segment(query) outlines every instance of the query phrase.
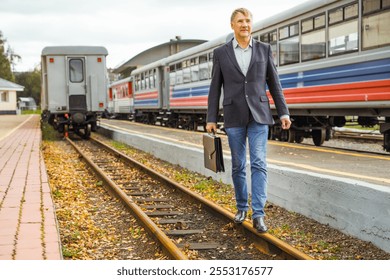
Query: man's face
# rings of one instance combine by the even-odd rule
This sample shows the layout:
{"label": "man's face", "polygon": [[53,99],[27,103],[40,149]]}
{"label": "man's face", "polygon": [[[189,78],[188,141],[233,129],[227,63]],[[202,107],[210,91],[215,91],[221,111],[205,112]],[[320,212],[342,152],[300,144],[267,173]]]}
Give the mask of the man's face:
{"label": "man's face", "polygon": [[231,23],[231,27],[233,30],[236,38],[242,38],[242,39],[250,37],[252,29],[252,20],[249,14],[245,15],[241,13],[237,13],[232,22]]}

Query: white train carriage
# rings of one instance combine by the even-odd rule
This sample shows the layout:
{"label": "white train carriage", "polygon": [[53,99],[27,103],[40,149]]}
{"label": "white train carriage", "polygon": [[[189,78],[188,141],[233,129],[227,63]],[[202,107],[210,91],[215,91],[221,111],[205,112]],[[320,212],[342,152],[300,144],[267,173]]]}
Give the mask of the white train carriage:
{"label": "white train carriage", "polygon": [[98,46],[54,46],[43,48],[41,57],[42,77],[41,99],[43,114],[42,112],[43,119],[47,119],[50,124],[59,132],[67,134],[68,131],[79,133],[81,129],[85,138],[88,138],[91,132],[96,130],[98,115],[102,113],[107,106],[107,82],[106,57],[108,54],[106,48]]}
{"label": "white train carriage", "polygon": [[113,82],[109,85],[108,92],[108,106],[107,110],[110,115],[116,118],[123,119],[132,119],[134,111],[134,104],[133,87],[132,82],[133,84],[132,76],[124,79]]}

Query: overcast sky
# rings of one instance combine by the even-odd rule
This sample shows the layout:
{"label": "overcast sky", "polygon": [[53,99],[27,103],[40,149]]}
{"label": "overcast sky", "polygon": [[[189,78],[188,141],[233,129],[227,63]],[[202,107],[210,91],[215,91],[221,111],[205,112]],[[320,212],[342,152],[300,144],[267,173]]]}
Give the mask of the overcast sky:
{"label": "overcast sky", "polygon": [[28,71],[39,65],[41,51],[45,46],[62,45],[97,45],[106,47],[109,53],[107,60],[107,66],[112,69],[148,48],[167,42],[176,36],[180,36],[184,39],[197,39],[210,40],[231,32],[230,25],[230,15],[235,8],[245,7],[252,11],[255,22],[286,10],[308,0],[174,0],[173,0],[0,0],[0,30],[15,53],[22,57],[22,61],[18,62],[15,71]]}

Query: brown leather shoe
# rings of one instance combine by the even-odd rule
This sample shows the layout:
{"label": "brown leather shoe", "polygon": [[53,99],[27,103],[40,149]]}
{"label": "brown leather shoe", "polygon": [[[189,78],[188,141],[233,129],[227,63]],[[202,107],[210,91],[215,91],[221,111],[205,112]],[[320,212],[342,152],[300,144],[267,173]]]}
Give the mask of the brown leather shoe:
{"label": "brown leather shoe", "polygon": [[247,213],[247,211],[238,210],[234,218],[234,222],[238,224],[240,224],[245,220]]}
{"label": "brown leather shoe", "polygon": [[253,219],[253,227],[260,233],[265,233],[268,229],[264,222],[264,221],[263,217],[257,217]]}

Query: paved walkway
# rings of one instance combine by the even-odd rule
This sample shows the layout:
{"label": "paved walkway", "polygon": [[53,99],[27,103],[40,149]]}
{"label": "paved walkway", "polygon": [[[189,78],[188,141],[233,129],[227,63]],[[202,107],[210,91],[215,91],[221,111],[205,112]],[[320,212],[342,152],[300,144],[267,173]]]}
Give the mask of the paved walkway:
{"label": "paved walkway", "polygon": [[[40,119],[39,115],[32,115],[24,118],[18,123],[19,116],[0,116],[0,243],[0,260],[58,260],[62,259],[57,223],[46,170],[42,155],[40,150],[41,140]],[[14,128],[6,130],[11,122],[15,123]]]}

